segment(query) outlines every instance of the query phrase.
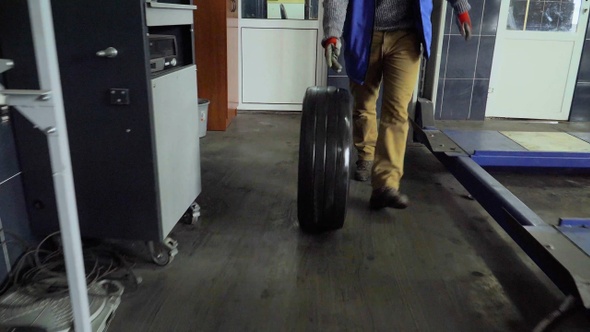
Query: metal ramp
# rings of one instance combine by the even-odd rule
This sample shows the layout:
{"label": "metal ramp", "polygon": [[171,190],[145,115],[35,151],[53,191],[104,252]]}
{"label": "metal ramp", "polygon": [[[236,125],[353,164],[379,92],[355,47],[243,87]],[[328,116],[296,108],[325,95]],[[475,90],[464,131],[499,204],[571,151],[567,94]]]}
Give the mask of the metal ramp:
{"label": "metal ramp", "polygon": [[513,130],[508,131],[446,129],[441,132],[448,137],[460,147],[463,152],[469,155],[481,166],[516,167],[543,167],[576,168],[590,168],[590,133],[582,132],[547,131],[546,132],[520,131]]}
{"label": "metal ramp", "polygon": [[[590,219],[561,219],[558,225],[553,225],[544,220],[488,172],[489,168],[498,167],[509,170],[516,167],[520,170],[531,168],[542,169],[550,168],[554,171],[567,172],[586,170],[590,171],[590,124],[583,125],[543,124],[536,123],[519,125],[497,122],[494,129],[494,122],[484,124],[472,122],[472,125],[450,121],[435,123],[430,114],[421,114],[418,106],[416,120],[413,124],[415,140],[424,144],[455,177],[568,298],[573,297],[587,309],[590,309]],[[421,119],[428,119],[425,124]]]}

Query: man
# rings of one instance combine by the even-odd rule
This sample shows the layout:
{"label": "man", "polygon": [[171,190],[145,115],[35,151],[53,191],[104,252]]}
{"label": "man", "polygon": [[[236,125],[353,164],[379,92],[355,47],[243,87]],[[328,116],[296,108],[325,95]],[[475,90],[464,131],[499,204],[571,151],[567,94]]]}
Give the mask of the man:
{"label": "man", "polygon": [[[342,70],[338,61],[342,37],[345,50],[344,54],[351,92],[354,98],[353,119],[353,140],[358,153],[357,168],[355,172],[355,180],[367,181],[371,175],[373,191],[370,199],[370,208],[379,209],[386,207],[403,209],[407,207],[409,202],[407,196],[400,193],[399,187],[402,176],[408,131],[408,105],[411,99],[418,76],[420,59],[423,50],[424,57],[429,57],[432,32],[431,16],[433,5],[432,0],[324,0],[324,18],[323,22],[325,38],[321,45],[325,48],[329,67],[337,71]],[[468,39],[471,29],[471,24],[468,12],[471,8],[467,0],[448,0],[456,12],[460,31]],[[383,84],[383,100],[379,125],[376,118],[376,104],[381,84]]]}

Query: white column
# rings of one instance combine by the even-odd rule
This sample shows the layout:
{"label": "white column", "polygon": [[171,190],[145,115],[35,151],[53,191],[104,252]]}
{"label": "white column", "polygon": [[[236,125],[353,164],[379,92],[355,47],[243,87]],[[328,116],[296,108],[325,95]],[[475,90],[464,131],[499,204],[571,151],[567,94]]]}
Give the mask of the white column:
{"label": "white column", "polygon": [[78,219],[76,199],[71,164],[69,145],[66,125],[55,38],[50,0],[28,0],[28,4],[37,64],[40,85],[40,89],[51,91],[50,97],[54,107],[47,110],[54,112],[55,128],[44,128],[47,135],[57,203],[58,213],[65,258],[70,297],[74,318],[75,332],[91,332],[89,305]]}

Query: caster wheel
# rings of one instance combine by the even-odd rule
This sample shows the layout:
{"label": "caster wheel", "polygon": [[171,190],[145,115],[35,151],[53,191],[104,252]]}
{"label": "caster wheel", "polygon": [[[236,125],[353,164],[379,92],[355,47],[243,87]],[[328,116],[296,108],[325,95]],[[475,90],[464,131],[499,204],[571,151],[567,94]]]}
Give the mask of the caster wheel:
{"label": "caster wheel", "polygon": [[163,243],[156,243],[152,241],[148,242],[148,246],[151,254],[152,260],[156,265],[161,266],[165,266],[171,263],[178,252],[177,245],[179,244],[174,240],[167,237]]}
{"label": "caster wheel", "polygon": [[183,223],[190,225],[193,225],[197,223],[200,216],[200,207],[197,203],[193,203],[185,213],[182,218]]}

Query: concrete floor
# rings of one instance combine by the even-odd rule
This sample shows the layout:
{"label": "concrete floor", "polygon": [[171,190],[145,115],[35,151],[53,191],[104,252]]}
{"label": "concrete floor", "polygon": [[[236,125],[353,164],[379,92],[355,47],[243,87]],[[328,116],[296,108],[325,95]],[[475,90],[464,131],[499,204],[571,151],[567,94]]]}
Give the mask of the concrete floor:
{"label": "concrete floor", "polygon": [[[405,210],[372,211],[367,208],[371,184],[351,182],[348,215],[343,229],[317,236],[301,234],[297,225],[296,191],[299,130],[299,114],[240,113],[226,132],[210,132],[201,140],[203,191],[198,200],[202,208],[202,216],[196,225],[178,224],[171,236],[179,241],[179,253],[171,264],[161,268],[149,263],[147,258],[138,261],[135,270],[144,280],[137,289],[128,288],[111,326],[110,331],[466,331],[529,331],[565,298],[481,208],[477,202],[467,199],[465,190],[423,146],[411,145],[408,149],[402,189],[412,200],[412,206]],[[576,313],[563,320],[554,331],[588,331],[590,324],[583,313]],[[590,206],[587,194],[582,205]],[[515,187],[524,186],[515,179]]]}

